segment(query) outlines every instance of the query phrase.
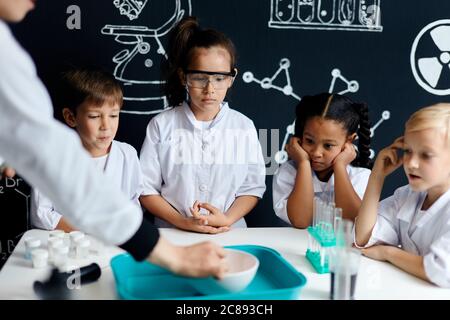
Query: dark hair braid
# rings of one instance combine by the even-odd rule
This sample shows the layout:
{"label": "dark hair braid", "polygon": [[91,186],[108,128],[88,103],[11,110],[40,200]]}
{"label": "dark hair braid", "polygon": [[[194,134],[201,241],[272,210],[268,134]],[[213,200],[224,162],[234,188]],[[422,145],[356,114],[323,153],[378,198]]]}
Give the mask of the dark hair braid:
{"label": "dark hair braid", "polygon": [[366,103],[355,103],[354,106],[355,111],[359,114],[359,127],[357,132],[358,138],[358,156],[353,163],[357,166],[371,169],[373,165],[373,162],[370,156],[371,129],[369,119],[369,111],[368,107]]}

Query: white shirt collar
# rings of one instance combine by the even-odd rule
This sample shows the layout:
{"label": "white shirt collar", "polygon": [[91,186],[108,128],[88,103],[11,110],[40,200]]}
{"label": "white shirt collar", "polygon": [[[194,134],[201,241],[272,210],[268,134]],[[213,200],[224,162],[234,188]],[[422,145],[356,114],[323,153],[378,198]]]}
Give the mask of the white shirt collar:
{"label": "white shirt collar", "polygon": [[[196,120],[195,116],[192,111],[187,102],[185,100],[182,105],[184,111],[189,121],[192,125],[193,127],[201,130],[202,126],[200,122]],[[222,102],[220,106],[220,110],[219,112],[213,120],[209,127],[210,129],[217,125],[224,116],[225,116],[229,109],[228,103],[226,102]]]}
{"label": "white shirt collar", "polygon": [[[422,206],[424,202],[428,192],[416,192],[410,189],[410,192],[405,202],[400,211],[398,212],[397,217],[400,220],[410,223],[413,221],[414,215],[418,213]],[[417,226],[420,226],[426,223],[434,215],[439,213],[442,208],[448,203],[450,196],[450,189],[443,194],[433,203],[431,207],[426,210],[424,215],[422,219],[418,220]]]}

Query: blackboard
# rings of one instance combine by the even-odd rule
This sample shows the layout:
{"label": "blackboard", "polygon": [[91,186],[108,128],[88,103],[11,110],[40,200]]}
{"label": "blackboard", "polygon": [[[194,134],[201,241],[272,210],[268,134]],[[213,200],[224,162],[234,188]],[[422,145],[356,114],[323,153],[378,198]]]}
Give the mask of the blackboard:
{"label": "blackboard", "polygon": [[[38,7],[23,23],[13,26],[14,33],[36,62],[39,74],[50,90],[60,67],[67,64],[81,65],[86,64],[97,65],[113,72],[123,85],[126,98],[117,139],[131,144],[140,150],[146,126],[151,117],[166,107],[160,89],[159,65],[164,56],[168,30],[176,19],[189,14],[197,16],[202,26],[216,28],[226,33],[237,46],[239,74],[227,98],[231,106],[254,120],[266,155],[268,172],[272,173],[282,159],[281,149],[294,118],[295,104],[304,95],[327,91],[344,92],[354,99],[368,102],[374,131],[372,146],[374,154],[402,133],[404,122],[411,113],[420,107],[447,100],[450,93],[450,19],[450,2],[439,0],[419,1],[355,0],[97,0],[39,2]],[[267,175],[267,192],[255,210],[246,218],[249,226],[268,226],[281,225],[272,210],[271,176]],[[401,169],[388,178],[382,197],[392,193],[398,186],[407,184]],[[26,214],[18,203],[13,215],[8,215],[6,221],[19,219]],[[1,204],[9,194],[0,194]]]}

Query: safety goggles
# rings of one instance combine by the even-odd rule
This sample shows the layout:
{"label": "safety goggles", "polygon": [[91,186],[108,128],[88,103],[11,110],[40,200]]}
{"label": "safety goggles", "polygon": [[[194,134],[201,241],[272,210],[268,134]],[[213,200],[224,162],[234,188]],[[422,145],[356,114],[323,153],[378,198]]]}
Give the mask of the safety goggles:
{"label": "safety goggles", "polygon": [[215,72],[196,70],[185,70],[186,82],[189,87],[203,89],[207,86],[210,82],[214,88],[219,90],[223,89],[227,89],[232,83],[236,74],[236,71],[226,72]]}

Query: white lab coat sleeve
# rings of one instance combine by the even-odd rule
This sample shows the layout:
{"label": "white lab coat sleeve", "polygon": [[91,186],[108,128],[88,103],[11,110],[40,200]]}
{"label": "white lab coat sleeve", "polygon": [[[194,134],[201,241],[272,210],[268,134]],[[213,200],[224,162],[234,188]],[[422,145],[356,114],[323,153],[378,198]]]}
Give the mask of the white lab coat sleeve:
{"label": "white lab coat sleeve", "polygon": [[32,189],[31,198],[31,210],[30,215],[31,225],[36,228],[47,230],[54,230],[58,224],[62,216],[55,209],[51,201],[40,192],[36,189]]}
{"label": "white lab coat sleeve", "polygon": [[356,242],[356,232],[354,227],[354,243],[357,248],[366,248],[375,245],[383,244],[397,246],[400,244],[399,227],[399,222],[396,216],[399,211],[403,201],[407,195],[407,191],[403,188],[400,188],[395,191],[393,195],[385,199],[379,203],[377,219],[372,231],[369,241],[363,246],[359,246]]}
{"label": "white lab coat sleeve", "polygon": [[246,148],[247,160],[247,174],[245,179],[242,184],[239,188],[236,194],[236,198],[237,197],[246,195],[255,196],[261,199],[266,189],[265,180],[266,174],[266,170],[263,156],[261,147],[258,138],[256,129],[252,121],[250,128],[247,131],[246,137],[248,140],[242,143],[248,143],[249,148]]}
{"label": "white lab coat sleeve", "polygon": [[442,237],[441,237],[433,243],[430,248],[430,252],[423,257],[423,261],[425,272],[429,280],[439,286],[444,287],[450,288],[450,221],[447,221],[446,225],[444,226],[448,231],[444,233]]}
{"label": "white lab coat sleeve", "polygon": [[287,200],[293,189],[295,184],[296,173],[297,173],[296,169],[292,166],[290,162],[286,162],[279,167],[276,171],[273,177],[272,187],[273,199],[273,204],[274,210],[276,215],[287,223],[291,224],[288,216],[287,209]]}
{"label": "white lab coat sleeve", "polygon": [[31,59],[9,34],[4,24],[0,33],[0,153],[5,160],[10,165],[33,186],[46,195],[74,227],[94,235],[109,244],[123,244],[133,237],[140,227],[143,219],[141,210],[134,204],[116,187],[108,185],[103,175],[94,168],[88,155],[75,132],[53,118],[51,101],[43,85],[39,79]]}
{"label": "white lab coat sleeve", "polygon": [[[131,191],[130,189],[131,198],[133,201],[137,201],[143,192],[143,176],[141,166],[136,150],[130,146],[131,151],[130,151],[128,160],[130,168],[130,178],[133,183]],[[123,177],[126,178],[128,177]]]}
{"label": "white lab coat sleeve", "polygon": [[354,176],[351,179],[352,184],[355,191],[358,195],[360,199],[363,199],[364,194],[368,184],[368,182],[371,172],[368,168],[367,170],[361,170]]}
{"label": "white lab coat sleeve", "polygon": [[140,154],[140,161],[143,177],[143,186],[142,195],[161,195],[161,188],[163,183],[161,167],[159,157],[158,148],[160,141],[160,135],[157,120],[158,117],[154,117],[147,126],[146,132],[146,136],[143,143]]}

